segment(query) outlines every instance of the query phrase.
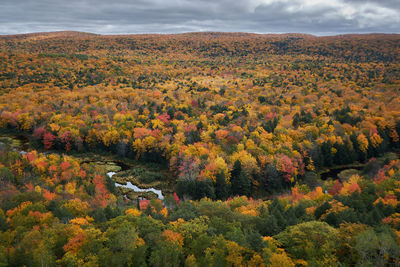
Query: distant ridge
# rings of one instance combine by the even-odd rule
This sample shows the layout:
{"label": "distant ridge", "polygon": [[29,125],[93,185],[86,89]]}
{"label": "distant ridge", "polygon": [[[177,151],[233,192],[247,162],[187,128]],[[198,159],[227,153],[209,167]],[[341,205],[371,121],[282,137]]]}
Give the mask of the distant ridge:
{"label": "distant ridge", "polygon": [[42,39],[44,38],[65,37],[82,37],[97,36],[101,36],[98,34],[90,33],[75,31],[56,31],[54,32],[47,32],[27,33],[20,34],[4,35],[0,35],[0,38],[5,39],[22,39],[26,38],[27,39],[32,38],[36,38],[38,37]]}
{"label": "distant ridge", "polygon": [[169,55],[186,55],[189,51],[198,58],[217,59],[224,57],[230,58],[251,57],[264,57],[269,54],[284,55],[297,55],[316,56],[344,62],[350,61],[365,62],[394,62],[400,60],[400,34],[385,34],[381,33],[367,34],[350,34],[330,36],[317,36],[299,33],[271,34],[216,32],[194,32],[174,34],[137,34],[115,35],[104,35],[72,31],[61,31],[59,32],[47,32],[0,36],[0,52],[15,52],[53,54],[81,54],[97,56],[105,55],[132,56],[139,57],[143,54],[165,57]]}

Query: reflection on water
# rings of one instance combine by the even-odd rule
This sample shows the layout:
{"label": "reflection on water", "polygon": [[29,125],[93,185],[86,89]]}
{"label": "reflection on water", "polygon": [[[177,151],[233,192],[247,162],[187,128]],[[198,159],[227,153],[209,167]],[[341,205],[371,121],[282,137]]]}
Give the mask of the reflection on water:
{"label": "reflection on water", "polygon": [[116,172],[108,172],[107,175],[108,177],[112,178],[112,176],[116,174]]}
{"label": "reflection on water", "polygon": [[[162,199],[163,201],[164,197],[161,190],[159,190],[152,188],[143,189],[138,187],[137,186],[132,184],[131,182],[127,182],[127,184],[125,185],[117,183],[114,184],[118,187],[130,188],[135,192],[152,192],[156,194],[161,201]],[[117,173],[115,172],[108,172],[107,174],[110,178]]]}
{"label": "reflection on water", "polygon": [[[0,135],[0,139],[2,138],[6,140],[0,140],[0,150],[2,144],[7,143],[11,143],[14,148],[14,151],[18,151],[21,155],[25,155],[30,149],[30,140],[24,135],[18,135],[14,137],[4,136]],[[129,188],[136,192],[152,192],[156,194],[161,201],[164,197],[161,190],[159,190],[152,188],[143,189],[138,187],[129,182],[125,185],[117,183],[114,184],[118,187],[122,187]],[[122,171],[128,170],[132,167],[128,165],[121,161],[114,161],[110,162],[106,162],[103,164],[111,163],[116,166]],[[106,173],[110,178],[117,173],[113,171]],[[90,162],[98,163],[97,161],[93,161],[87,160],[80,163],[92,163]],[[46,152],[42,154],[47,154]]]}

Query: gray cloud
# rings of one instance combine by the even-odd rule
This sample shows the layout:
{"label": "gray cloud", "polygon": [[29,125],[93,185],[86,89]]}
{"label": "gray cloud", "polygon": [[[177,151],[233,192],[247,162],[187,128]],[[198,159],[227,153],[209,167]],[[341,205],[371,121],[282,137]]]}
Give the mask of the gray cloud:
{"label": "gray cloud", "polygon": [[0,7],[0,34],[8,34],[45,31],[73,30],[107,34],[134,33],[173,33],[193,31],[221,31],[271,33],[298,32],[322,35],[349,33],[383,32],[392,33],[400,33],[400,0],[246,0],[98,0],[1,0]]}

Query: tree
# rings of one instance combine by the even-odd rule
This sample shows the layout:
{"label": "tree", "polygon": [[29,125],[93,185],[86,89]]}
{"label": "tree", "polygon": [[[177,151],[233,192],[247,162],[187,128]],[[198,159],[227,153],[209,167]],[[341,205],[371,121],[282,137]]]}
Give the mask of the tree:
{"label": "tree", "polygon": [[193,199],[198,200],[204,197],[208,197],[214,199],[215,197],[214,186],[211,180],[210,179],[206,179],[204,180],[179,180],[177,184],[177,191],[178,195],[182,197],[187,196],[191,196]]}
{"label": "tree", "polygon": [[273,253],[270,258],[269,261],[270,261],[270,265],[268,266],[275,267],[283,267],[281,266],[290,267],[294,267],[295,265],[291,259],[285,254],[287,253]]}
{"label": "tree", "polygon": [[236,160],[234,164],[233,169],[231,173],[231,180],[232,194],[235,195],[245,195],[249,196],[251,192],[251,181],[247,174],[242,170],[241,164],[239,160]]}
{"label": "tree", "polygon": [[153,250],[153,251],[150,256],[149,260],[150,266],[159,267],[169,267],[180,266],[181,262],[184,260],[182,252],[180,246],[174,243],[168,242],[160,242]]}
{"label": "tree", "polygon": [[[110,266],[133,266],[133,257],[136,249],[139,247],[144,245],[144,241],[140,239],[134,225],[128,221],[124,221],[117,226],[115,225],[110,225],[110,226],[105,233],[106,238],[107,236],[106,248],[101,254],[101,260],[105,263]],[[139,259],[134,259],[137,261]]]}
{"label": "tree", "polygon": [[399,244],[395,240],[391,230],[386,228],[387,229],[382,229],[383,231],[377,234],[373,229],[369,229],[362,233],[357,236],[355,248],[360,256],[359,260],[358,265],[363,266],[387,266],[394,265],[398,263],[400,259],[400,248]]}
{"label": "tree", "polygon": [[337,251],[338,258],[341,263],[350,266],[355,266],[360,259],[360,255],[356,249],[357,236],[363,233],[368,229],[366,225],[360,224],[344,223],[339,226],[338,245],[339,245]]}
{"label": "tree", "polygon": [[0,187],[2,184],[9,183],[14,183],[15,181],[15,177],[13,173],[9,168],[5,167],[0,167]]}
{"label": "tree", "polygon": [[251,248],[255,251],[260,252],[263,247],[263,243],[261,237],[261,235],[257,232],[253,231],[247,234],[247,240]]}
{"label": "tree", "polygon": [[226,181],[224,171],[223,173],[222,171],[217,173],[216,177],[215,194],[217,199],[225,200],[228,196],[229,195],[228,190],[229,189],[227,184]]}
{"label": "tree", "polygon": [[337,246],[337,230],[325,223],[326,222],[310,221],[286,228],[284,231],[275,236],[277,241],[281,243],[283,248],[295,259],[301,259],[307,261],[312,266],[319,266],[334,265],[338,262],[335,254]]}
{"label": "tree", "polygon": [[220,234],[213,242],[212,246],[211,246],[205,250],[205,261],[203,265],[214,266],[227,266],[226,252],[227,254],[226,242],[222,236]]}

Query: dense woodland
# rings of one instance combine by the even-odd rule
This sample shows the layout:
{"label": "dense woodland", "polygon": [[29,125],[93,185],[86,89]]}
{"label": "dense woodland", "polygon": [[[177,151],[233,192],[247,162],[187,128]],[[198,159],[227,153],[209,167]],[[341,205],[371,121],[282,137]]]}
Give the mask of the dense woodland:
{"label": "dense woodland", "polygon": [[[35,149],[20,152],[0,138],[0,266],[314,266],[398,266],[400,262],[400,79],[400,35],[373,34],[320,37],[299,34],[273,35],[210,33],[110,36],[71,32],[0,36],[0,129],[3,134],[27,136]],[[102,167],[80,160],[80,156],[90,152],[156,166],[164,175],[151,174],[141,178],[144,183],[162,179],[172,193],[163,200],[127,199]],[[321,178],[328,169],[349,167],[338,176]]]}

